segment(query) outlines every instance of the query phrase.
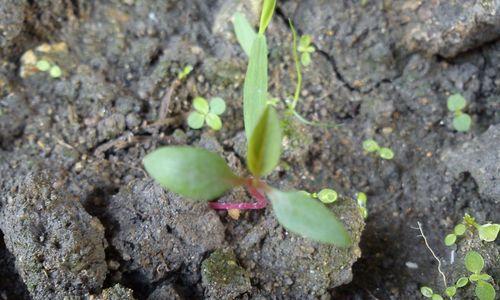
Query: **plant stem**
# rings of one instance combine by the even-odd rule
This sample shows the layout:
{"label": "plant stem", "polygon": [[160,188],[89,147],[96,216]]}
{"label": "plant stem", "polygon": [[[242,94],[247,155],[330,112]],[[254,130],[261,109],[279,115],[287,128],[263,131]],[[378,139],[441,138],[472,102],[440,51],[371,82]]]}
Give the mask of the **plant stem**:
{"label": "plant stem", "polygon": [[302,76],[300,63],[297,51],[297,35],[295,29],[291,20],[289,20],[290,27],[292,32],[293,40],[293,46],[292,48],[293,52],[293,56],[295,64],[295,67],[297,75],[297,81],[292,104],[289,105],[289,110],[294,111],[299,99],[301,87],[302,85]]}
{"label": "plant stem", "polygon": [[209,205],[212,209],[221,210],[237,209],[240,210],[248,210],[261,209],[267,207],[267,200],[263,193],[260,192],[257,188],[252,185],[248,185],[247,188],[250,195],[257,201],[252,203],[248,202],[234,203],[224,203],[210,202]]}

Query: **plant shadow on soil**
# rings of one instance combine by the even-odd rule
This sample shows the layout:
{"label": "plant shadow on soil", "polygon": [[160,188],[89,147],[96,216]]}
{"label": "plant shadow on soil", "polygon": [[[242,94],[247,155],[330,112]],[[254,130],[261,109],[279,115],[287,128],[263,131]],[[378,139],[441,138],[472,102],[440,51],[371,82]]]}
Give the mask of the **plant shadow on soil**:
{"label": "plant shadow on soil", "polygon": [[[285,298],[330,297],[337,299],[417,299],[419,286],[437,281],[436,264],[414,228],[420,220],[431,244],[441,257],[447,258],[449,254],[441,239],[467,212],[481,220],[499,221],[498,198],[482,193],[469,169],[452,174],[444,151],[458,152],[461,144],[471,143],[500,121],[498,102],[500,95],[500,41],[494,41],[451,58],[423,55],[403,44],[397,16],[397,0],[394,9],[375,5],[362,8],[357,1],[337,1],[327,7],[320,1],[283,1],[269,29],[271,94],[282,99],[289,96],[294,87],[291,35],[287,25],[287,17],[293,18],[299,32],[313,35],[318,49],[309,68],[305,68],[304,83],[299,110],[310,119],[342,124],[334,129],[310,127],[294,122],[285,143],[283,164],[268,180],[281,187],[315,191],[328,186],[349,197],[360,191],[367,193],[369,214],[360,244],[362,256],[353,266],[352,282],[334,290],[330,287],[350,281],[350,271],[338,282],[326,276],[305,284],[303,290],[292,285],[308,277],[289,274],[280,260],[283,256],[297,258],[296,273],[308,272],[299,264],[315,264],[310,258],[321,259],[332,254],[304,241],[282,244],[287,238],[268,210],[244,213],[238,221],[199,205],[185,203],[176,197],[160,190],[147,180],[141,165],[142,157],[156,147],[169,144],[189,144],[202,146],[224,155],[233,169],[242,173],[245,157],[241,95],[246,59],[233,37],[227,37],[232,28],[226,21],[232,10],[231,1],[98,1],[91,4],[80,1],[44,0],[9,9],[20,16],[2,45],[0,72],[0,172],[6,180],[0,184],[1,195],[8,195],[17,179],[36,169],[45,169],[52,173],[54,185],[71,201],[80,201],[87,212],[104,224],[107,243],[106,260],[108,268],[104,289],[118,283],[133,290],[137,299],[145,299],[153,292],[159,295],[173,286],[179,297],[194,298],[214,297],[201,282],[201,264],[216,248],[231,248],[241,265],[252,272],[252,287],[242,290],[240,297],[246,299],[272,295]],[[61,42],[68,44],[69,52],[57,60],[65,72],[61,79],[53,80],[40,72],[24,78],[19,76],[20,55],[43,42]],[[188,130],[185,121],[192,98],[199,96],[221,96],[229,106],[222,118],[225,127],[218,133]],[[8,299],[29,299],[27,290],[14,268],[14,258],[6,248],[2,237],[15,234],[5,231],[0,238],[0,299],[5,294]],[[468,110],[475,122],[471,132],[463,135],[452,130],[446,104],[447,94],[461,92],[470,102]],[[166,126],[154,126],[165,91],[179,70],[188,63],[197,67],[174,93]],[[396,153],[395,158],[388,162],[362,152],[361,143],[365,138],[373,138]],[[273,286],[264,266],[278,269],[281,285]],[[234,191],[226,200],[246,198],[244,191]],[[133,247],[124,240],[135,236],[145,237]],[[7,197],[0,196],[0,212],[7,203]],[[158,235],[150,230],[152,225],[160,228]],[[194,255],[191,262],[180,254]],[[135,255],[147,262],[138,264]],[[363,228],[353,221],[352,227]],[[161,247],[152,243],[160,240]]]}

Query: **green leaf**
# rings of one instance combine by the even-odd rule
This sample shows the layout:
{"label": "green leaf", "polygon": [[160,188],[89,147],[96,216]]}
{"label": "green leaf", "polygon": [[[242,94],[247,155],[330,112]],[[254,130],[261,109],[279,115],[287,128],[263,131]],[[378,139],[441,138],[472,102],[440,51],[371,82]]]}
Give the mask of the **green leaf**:
{"label": "green leaf", "polygon": [[301,62],[303,66],[307,66],[310,65],[311,61],[311,57],[309,53],[305,52],[301,54]]}
{"label": "green leaf", "polygon": [[247,56],[250,56],[252,45],[257,35],[255,31],[252,26],[243,14],[238,12],[234,15],[233,20],[234,28],[237,40],[243,49]]}
{"label": "green leaf", "polygon": [[322,189],[318,194],[318,198],[321,202],[326,203],[332,203],[336,201],[338,197],[338,195],[336,191],[331,189]]}
{"label": "green leaf", "polygon": [[460,94],[456,93],[458,94],[454,94],[448,97],[447,104],[448,109],[453,112],[464,109],[466,104],[466,99]]}
{"label": "green leaf", "polygon": [[476,282],[476,281],[480,280],[480,278],[479,274],[473,274],[469,276],[469,280],[472,282]]}
{"label": "green leaf", "polygon": [[263,6],[261,14],[259,30],[259,34],[264,34],[272,18],[275,9],[276,1],[277,0],[264,0],[263,2]]}
{"label": "green leaf", "polygon": [[363,206],[359,206],[358,208],[359,208],[360,213],[365,220],[368,216],[368,212],[367,208]]}
{"label": "green leaf", "polygon": [[482,240],[489,242],[495,241],[497,237],[500,230],[500,225],[498,224],[485,224],[480,226],[479,226],[478,230],[481,241]]}
{"label": "green leaf", "polygon": [[312,40],[312,39],[311,35],[302,35],[299,40],[298,51],[301,52],[305,51],[306,48],[311,44]]}
{"label": "green leaf", "polygon": [[187,122],[189,127],[193,129],[198,129],[202,128],[205,120],[205,116],[202,114],[196,111],[192,111],[188,117]]}
{"label": "green leaf", "polygon": [[268,106],[265,111],[256,127],[248,144],[247,159],[247,166],[254,176],[259,177],[268,175],[276,166],[278,163],[281,152],[282,134],[280,123],[275,108]]}
{"label": "green leaf", "polygon": [[49,62],[46,60],[41,60],[37,61],[35,66],[36,66],[37,69],[44,72],[49,70],[51,66]]}
{"label": "green leaf", "polygon": [[455,244],[457,237],[455,234],[449,234],[445,237],[444,241],[446,246],[450,246],[454,244]]}
{"label": "green leaf", "polygon": [[195,97],[193,101],[193,105],[194,109],[200,113],[205,115],[206,114],[209,112],[209,105],[206,99],[198,96],[199,97]]}
{"label": "green leaf", "polygon": [[208,126],[212,128],[213,130],[217,131],[221,129],[222,127],[222,122],[220,118],[220,117],[215,114],[211,113],[208,113],[206,116],[206,121]]}
{"label": "green leaf", "polygon": [[216,154],[204,149],[184,146],[169,146],[158,149],[147,155],[143,160],[145,168],[150,175],[165,188],[182,195],[197,200],[211,200],[221,196],[224,192],[240,183],[241,179],[231,171],[224,160]]}
{"label": "green leaf", "polygon": [[438,294],[433,294],[431,299],[434,300],[443,300],[442,296]]}
{"label": "green leaf", "polygon": [[367,202],[367,195],[363,192],[358,192],[357,195],[357,199],[358,205],[365,207]]}
{"label": "green leaf", "polygon": [[379,150],[380,148],[378,144],[375,140],[371,139],[364,140],[362,145],[364,150],[368,152],[374,152]]}
{"label": "green leaf", "polygon": [[496,295],[496,293],[494,287],[489,283],[483,281],[479,281],[476,285],[475,291],[475,295],[480,299],[478,300],[494,300]]}
{"label": "green leaf", "polygon": [[219,97],[215,97],[211,99],[209,104],[210,108],[210,112],[217,115],[220,115],[224,113],[226,109],[226,104],[224,100],[221,98]]}
{"label": "green leaf", "polygon": [[59,66],[55,65],[51,67],[49,71],[49,75],[53,78],[58,78],[62,75],[62,71]]}
{"label": "green leaf", "polygon": [[267,103],[268,91],[268,68],[267,49],[266,38],[260,34],[255,39],[252,48],[245,79],[243,92],[244,102],[244,122],[247,139],[251,139],[252,133],[264,111]]}
{"label": "green leaf", "polygon": [[489,274],[483,273],[484,274],[479,274],[478,279],[484,281],[488,281],[492,279],[492,278]]}
{"label": "green leaf", "polygon": [[466,286],[469,281],[467,277],[463,277],[459,278],[456,282],[456,286],[459,288]]}
{"label": "green leaf", "polygon": [[466,226],[463,224],[459,224],[454,227],[454,231],[455,235],[460,236],[464,234],[466,230]]}
{"label": "green leaf", "polygon": [[308,46],[305,50],[305,52],[309,53],[313,53],[315,50],[314,46]]}
{"label": "green leaf", "polygon": [[420,288],[420,291],[423,296],[429,298],[431,298],[433,294],[433,290],[431,288],[424,286]]}
{"label": "green leaf", "polygon": [[178,74],[178,79],[181,80],[185,79],[191,72],[193,70],[193,66],[189,65],[186,65]]}
{"label": "green leaf", "polygon": [[453,122],[453,126],[455,129],[456,130],[460,132],[468,132],[470,128],[472,122],[471,118],[468,114],[464,113],[462,113],[454,118],[452,124]]}
{"label": "green leaf", "polygon": [[456,287],[452,286],[447,288],[446,287],[445,293],[448,297],[452,297],[456,295],[456,291],[457,291]]}
{"label": "green leaf", "polygon": [[382,159],[390,160],[394,158],[394,152],[389,148],[383,147],[379,149],[379,154]]}
{"label": "green leaf", "polygon": [[483,258],[478,252],[474,251],[470,251],[466,253],[465,262],[466,269],[473,273],[480,273],[484,266],[484,260]]}
{"label": "green leaf", "polygon": [[268,192],[276,217],[280,224],[288,230],[316,241],[335,245],[339,247],[348,247],[351,243],[349,235],[342,223],[338,221],[334,214],[320,202],[300,192],[283,192],[273,189]]}

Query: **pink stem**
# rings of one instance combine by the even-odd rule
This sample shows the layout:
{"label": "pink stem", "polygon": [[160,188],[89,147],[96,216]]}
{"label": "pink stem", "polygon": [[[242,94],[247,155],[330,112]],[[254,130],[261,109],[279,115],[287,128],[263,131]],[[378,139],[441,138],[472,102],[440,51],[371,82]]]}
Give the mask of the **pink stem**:
{"label": "pink stem", "polygon": [[246,202],[238,203],[225,203],[209,202],[209,206],[213,209],[220,210],[226,210],[233,209],[244,210],[248,210],[261,209],[267,207],[267,200],[265,196],[253,186],[249,184],[248,190],[252,197],[258,201],[251,203]]}

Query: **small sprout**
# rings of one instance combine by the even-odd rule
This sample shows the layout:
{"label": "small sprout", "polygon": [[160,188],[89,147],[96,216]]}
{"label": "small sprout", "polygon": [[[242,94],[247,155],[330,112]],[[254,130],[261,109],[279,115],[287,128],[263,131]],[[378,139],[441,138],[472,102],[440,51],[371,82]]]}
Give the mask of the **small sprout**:
{"label": "small sprout", "polygon": [[377,152],[378,155],[383,159],[390,160],[394,158],[394,153],[390,148],[384,147],[380,147],[376,141],[372,139],[368,139],[364,141],[363,141],[362,145],[364,150],[369,153]]}
{"label": "small sprout", "polygon": [[455,129],[460,132],[465,132],[469,131],[472,121],[471,117],[467,114],[462,111],[466,105],[466,100],[462,95],[458,94],[453,94],[448,98],[447,103],[448,110],[454,113],[454,118],[452,124]]}
{"label": "small sprout", "polygon": [[433,290],[431,288],[424,286],[425,287],[421,287],[420,291],[423,296],[427,298],[431,298],[433,294]]}
{"label": "small sprout", "polygon": [[193,66],[189,65],[186,65],[178,74],[178,79],[181,80],[185,79],[191,72],[193,70]]}
{"label": "small sprout", "polygon": [[317,195],[318,198],[321,202],[326,203],[332,203],[336,201],[338,197],[338,195],[336,191],[331,189],[322,189]]}
{"label": "small sprout", "polygon": [[443,300],[442,296],[438,294],[433,294],[431,299],[434,300]]}
{"label": "small sprout", "polygon": [[226,107],[225,101],[219,97],[215,97],[211,99],[210,104],[206,99],[202,97],[196,97],[193,101],[193,107],[196,111],[191,112],[187,120],[189,127],[193,129],[198,129],[202,128],[205,123],[211,128],[216,131],[222,129],[222,122],[219,116],[225,111]]}
{"label": "small sprout", "polygon": [[489,242],[495,241],[497,237],[500,230],[500,225],[498,224],[485,224],[479,226],[478,229],[480,239]]}
{"label": "small sprout", "polygon": [[62,75],[62,71],[59,66],[55,65],[54,65],[50,68],[49,73],[49,75],[53,78],[58,78]]}
{"label": "small sprout", "polygon": [[359,210],[363,218],[366,219],[368,216],[368,211],[366,206],[367,202],[367,197],[365,193],[361,192],[360,192],[356,195],[358,206],[359,206]]}
{"label": "small sprout", "polygon": [[459,224],[455,226],[454,230],[454,234],[458,236],[460,236],[464,234],[466,230],[466,226],[463,224]]}
{"label": "small sprout", "polygon": [[495,298],[496,293],[494,288],[490,283],[483,281],[479,281],[476,285],[475,291],[475,295],[480,299],[478,300],[494,300]]}
{"label": "small sprout", "polygon": [[465,265],[467,269],[468,270],[473,273],[478,274],[480,273],[484,266],[484,260],[483,258],[478,252],[474,251],[470,251],[466,254],[465,261]]}
{"label": "small sprout", "polygon": [[43,72],[44,72],[48,71],[51,67],[50,63],[46,60],[40,60],[38,61],[37,61],[36,65],[35,65],[37,69]]}
{"label": "small sprout", "polygon": [[462,277],[457,280],[455,285],[459,288],[463,287],[467,285],[469,281],[467,277]]}
{"label": "small sprout", "polygon": [[450,246],[455,244],[457,237],[455,234],[448,234],[445,238],[445,240],[444,241],[446,246]]}
{"label": "small sprout", "polygon": [[449,298],[450,296],[450,298],[455,296],[457,291],[457,290],[455,286],[451,286],[451,287],[446,288],[445,293]]}
{"label": "small sprout", "polygon": [[311,54],[315,52],[315,48],[311,45],[312,39],[313,38],[309,35],[302,35],[299,41],[299,45],[297,49],[301,54],[301,58],[300,59],[303,66],[307,66],[310,65],[311,61]]}

